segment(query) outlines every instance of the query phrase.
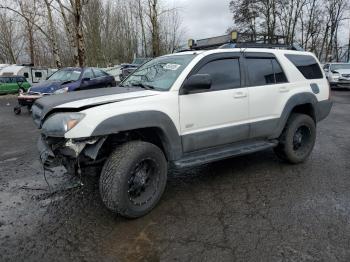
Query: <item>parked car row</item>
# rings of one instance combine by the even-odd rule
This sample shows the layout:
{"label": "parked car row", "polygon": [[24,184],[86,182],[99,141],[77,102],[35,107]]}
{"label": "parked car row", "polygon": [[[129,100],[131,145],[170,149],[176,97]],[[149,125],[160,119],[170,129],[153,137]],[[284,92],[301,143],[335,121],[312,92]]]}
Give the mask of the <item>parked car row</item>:
{"label": "parked car row", "polygon": [[55,94],[61,94],[74,91],[116,86],[116,82],[113,76],[98,68],[86,67],[85,68],[69,67],[60,70],[54,73],[44,81],[41,82],[30,87],[27,92],[20,92],[18,98],[18,105],[14,109],[15,114],[21,114],[21,107],[25,106],[30,109],[34,101],[39,98],[43,96]]}

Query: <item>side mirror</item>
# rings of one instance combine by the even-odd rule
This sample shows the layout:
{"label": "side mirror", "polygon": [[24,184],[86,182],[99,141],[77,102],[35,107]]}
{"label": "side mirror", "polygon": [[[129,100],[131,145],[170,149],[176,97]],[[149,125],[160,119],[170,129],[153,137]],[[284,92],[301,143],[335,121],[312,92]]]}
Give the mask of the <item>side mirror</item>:
{"label": "side mirror", "polygon": [[207,90],[211,88],[212,80],[210,75],[208,74],[197,74],[190,76],[185,82],[183,86],[181,94],[186,94],[193,93],[197,91],[202,91]]}
{"label": "side mirror", "polygon": [[329,72],[329,69],[325,68],[324,70],[325,72]]}
{"label": "side mirror", "polygon": [[90,78],[86,77],[84,78],[82,78],[82,82],[86,82],[90,81]]}

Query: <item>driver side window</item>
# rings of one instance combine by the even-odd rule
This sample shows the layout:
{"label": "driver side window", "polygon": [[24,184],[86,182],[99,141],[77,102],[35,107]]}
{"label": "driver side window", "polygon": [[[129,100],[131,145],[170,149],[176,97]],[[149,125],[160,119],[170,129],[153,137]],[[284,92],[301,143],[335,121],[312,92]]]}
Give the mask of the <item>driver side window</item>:
{"label": "driver side window", "polygon": [[230,89],[237,88],[241,87],[240,71],[239,62],[238,58],[225,58],[227,59],[222,59],[211,61],[206,64],[198,70],[196,74],[209,74],[212,79],[212,85],[210,91],[214,91]]}
{"label": "driver side window", "polygon": [[94,78],[94,76],[93,72],[91,68],[89,68],[85,70],[83,74],[82,78],[90,78],[90,79]]}

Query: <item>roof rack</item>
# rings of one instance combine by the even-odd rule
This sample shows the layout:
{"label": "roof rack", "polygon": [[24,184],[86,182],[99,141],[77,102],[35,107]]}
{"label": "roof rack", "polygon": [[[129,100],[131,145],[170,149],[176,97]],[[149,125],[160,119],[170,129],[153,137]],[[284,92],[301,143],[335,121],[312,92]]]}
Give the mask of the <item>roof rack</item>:
{"label": "roof rack", "polygon": [[262,48],[281,49],[290,50],[305,51],[299,45],[295,44],[285,44],[286,37],[281,35],[274,35],[272,38],[267,36],[268,35],[261,34],[239,33],[234,31],[226,35],[223,35],[199,40],[189,39],[188,44],[189,49],[183,50],[181,51],[196,50],[207,50],[219,48],[221,49],[228,48]]}

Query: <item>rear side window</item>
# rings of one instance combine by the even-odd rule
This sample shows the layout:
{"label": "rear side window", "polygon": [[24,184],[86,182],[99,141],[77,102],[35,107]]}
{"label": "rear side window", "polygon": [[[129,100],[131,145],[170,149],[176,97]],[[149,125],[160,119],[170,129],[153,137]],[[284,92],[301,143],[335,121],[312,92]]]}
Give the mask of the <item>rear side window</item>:
{"label": "rear side window", "polygon": [[96,77],[100,77],[107,76],[109,75],[105,72],[99,69],[94,68],[93,70],[95,74]]}
{"label": "rear side window", "polygon": [[250,86],[256,86],[284,83],[288,82],[288,81],[281,67],[275,58],[254,58],[246,57],[246,64],[248,75],[250,82]]}
{"label": "rear side window", "polygon": [[198,70],[197,74],[209,74],[212,79],[212,85],[210,90],[216,91],[217,90],[223,90],[235,88],[239,88],[241,86],[240,73],[239,60],[234,58],[222,59],[209,62],[202,67]]}
{"label": "rear side window", "polygon": [[323,75],[319,66],[317,62],[312,56],[306,55],[296,55],[286,54],[285,56],[292,62],[303,75],[306,79],[319,79],[323,78]]}

